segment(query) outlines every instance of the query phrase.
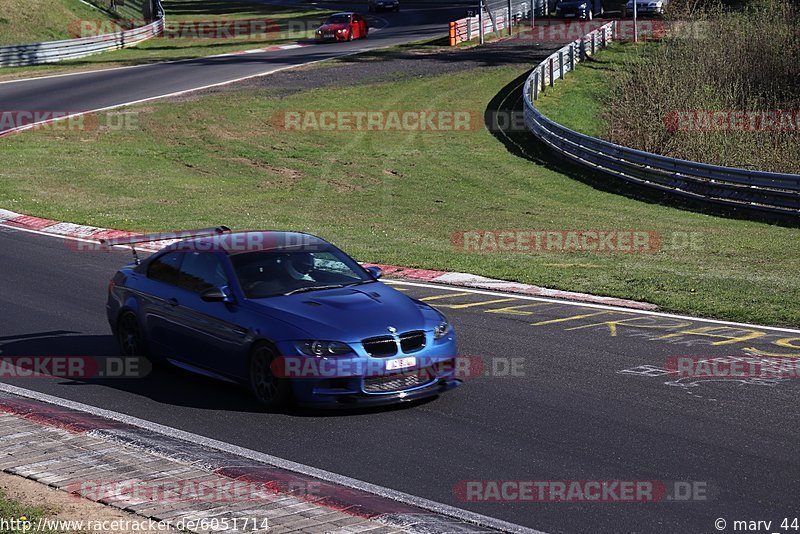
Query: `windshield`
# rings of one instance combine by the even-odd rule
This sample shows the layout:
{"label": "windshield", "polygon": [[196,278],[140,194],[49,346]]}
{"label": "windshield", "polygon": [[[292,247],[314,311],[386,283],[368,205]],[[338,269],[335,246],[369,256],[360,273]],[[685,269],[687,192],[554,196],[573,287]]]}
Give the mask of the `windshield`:
{"label": "windshield", "polygon": [[230,257],[241,288],[247,298],[262,298],[296,292],[309,291],[331,287],[337,287],[373,281],[372,277],[350,257],[337,249],[330,248],[311,252],[306,250],[257,251],[237,254]]}
{"label": "windshield", "polygon": [[350,15],[339,14],[341,15],[333,15],[327,19],[326,24],[348,24],[350,21]]}

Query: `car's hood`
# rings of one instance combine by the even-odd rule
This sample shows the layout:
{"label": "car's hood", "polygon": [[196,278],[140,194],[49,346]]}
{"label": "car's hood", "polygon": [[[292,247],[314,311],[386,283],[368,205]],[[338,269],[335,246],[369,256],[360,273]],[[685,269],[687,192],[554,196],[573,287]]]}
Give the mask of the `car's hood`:
{"label": "car's hood", "polygon": [[341,29],[345,29],[349,26],[347,24],[337,23],[335,24],[324,24],[320,26],[319,31],[336,31]]}
{"label": "car's hood", "polygon": [[316,291],[252,300],[262,313],[291,325],[303,332],[308,339],[333,340],[347,342],[356,342],[369,337],[389,334],[389,327],[397,328],[397,333],[435,327],[438,315],[434,311],[380,282],[375,282],[351,287]]}

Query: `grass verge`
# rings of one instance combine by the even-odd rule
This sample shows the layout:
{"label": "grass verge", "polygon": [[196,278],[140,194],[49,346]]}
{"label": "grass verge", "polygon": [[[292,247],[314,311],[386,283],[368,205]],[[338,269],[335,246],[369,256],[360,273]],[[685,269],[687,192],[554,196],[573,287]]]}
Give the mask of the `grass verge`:
{"label": "grass verge", "polygon": [[[238,228],[279,228],[309,231],[331,240],[361,260],[465,272],[559,288],[655,302],[668,311],[771,324],[800,326],[800,294],[798,230],[755,222],[727,219],[639,201],[606,192],[512,153],[482,126],[466,131],[286,131],[274,126],[286,111],[333,110],[469,110],[480,116],[501,87],[514,83],[526,69],[520,66],[498,66],[344,87],[285,92],[273,77],[266,86],[130,108],[139,115],[137,129],[77,131],[35,131],[0,139],[5,162],[0,173],[0,206],[24,213],[106,227],[137,230],[167,230],[225,224]],[[663,248],[651,253],[478,253],[461,251],[451,243],[452,234],[468,229],[509,230],[635,230],[656,232],[663,237]],[[303,71],[274,76],[309,76]],[[329,75],[318,65],[313,75]],[[693,246],[687,246],[686,235],[694,237]]]}
{"label": "grass verge", "polygon": [[[45,507],[37,506],[29,506],[25,504],[7,497],[4,491],[0,488],[0,516],[7,525],[0,525],[0,534],[11,534],[26,531],[33,531],[39,518],[43,517],[47,517],[52,514],[54,510]],[[52,533],[52,530],[45,530],[46,534]]]}
{"label": "grass verge", "polygon": [[631,64],[647,58],[647,44],[639,45],[627,43],[613,45],[600,51],[593,57],[578,65],[574,72],[566,75],[564,80],[557,81],[553,88],[547,87],[544,93],[540,93],[535,106],[547,117],[571,129],[596,137],[603,137],[608,129],[608,124],[604,106],[613,90],[610,80],[616,73],[624,70]]}
{"label": "grass verge", "polygon": [[69,31],[71,22],[90,19],[95,20],[101,19],[108,20],[101,12],[76,0],[0,0],[0,45],[30,43],[66,39],[74,37]]}

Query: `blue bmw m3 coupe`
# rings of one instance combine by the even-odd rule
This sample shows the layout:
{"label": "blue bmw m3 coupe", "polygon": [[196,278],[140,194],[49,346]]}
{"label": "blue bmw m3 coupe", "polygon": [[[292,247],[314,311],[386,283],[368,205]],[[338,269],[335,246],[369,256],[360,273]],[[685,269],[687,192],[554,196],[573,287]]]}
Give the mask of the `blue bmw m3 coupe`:
{"label": "blue bmw m3 coupe", "polygon": [[[379,267],[364,267],[330,243],[309,234],[269,231],[231,233],[226,227],[181,234],[192,236],[174,243],[140,262],[134,251],[135,263],[121,268],[109,282],[107,317],[124,355],[146,356],[155,362],[167,362],[187,370],[245,386],[261,404],[269,408],[285,404],[344,406],[388,404],[437,395],[461,383],[455,373],[456,337],[446,318],[431,306],[407,296],[378,280],[381,274]],[[159,239],[151,234],[105,241],[106,245],[127,245]]]}

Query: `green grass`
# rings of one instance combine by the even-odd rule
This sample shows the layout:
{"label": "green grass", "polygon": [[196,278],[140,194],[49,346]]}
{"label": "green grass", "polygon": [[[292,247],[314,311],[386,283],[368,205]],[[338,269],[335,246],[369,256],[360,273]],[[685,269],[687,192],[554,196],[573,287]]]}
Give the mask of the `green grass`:
{"label": "green grass", "polygon": [[77,0],[0,0],[0,45],[30,43],[74,38],[70,33],[70,23],[74,21],[107,19],[103,13],[88,6]]}
{"label": "green grass", "polygon": [[37,520],[41,517],[46,517],[54,511],[44,507],[35,507],[27,506],[22,503],[9,499],[1,489],[0,491],[0,517],[10,523],[6,526],[12,527],[16,526],[10,522],[13,520],[24,521],[28,521],[31,523],[17,523],[17,529],[12,528],[6,529],[0,526],[0,534],[13,534],[21,532],[26,528],[32,533],[35,529]]}
{"label": "green grass", "polygon": [[[277,228],[310,231],[331,240],[361,260],[479,274],[564,289],[650,301],[669,311],[772,324],[800,326],[799,234],[797,230],[694,213],[605,192],[516,155],[482,127],[466,132],[286,132],[274,126],[274,114],[296,110],[468,110],[480,115],[498,91],[524,73],[521,68],[508,66],[413,78],[364,86],[308,90],[287,96],[254,89],[132,108],[140,112],[138,129],[59,132],[41,130],[0,139],[4,160],[0,175],[0,206],[28,214],[106,227],[136,230],[169,230],[224,224],[237,228]],[[458,230],[511,228],[537,230],[636,230],[660,232],[669,246],[674,232],[698,232],[699,250],[669,247],[646,254],[550,253],[475,253],[458,251],[451,243],[451,235]]]}
{"label": "green grass", "polygon": [[[168,28],[184,28],[172,36],[152,38],[133,47],[99,54],[79,59],[52,64],[15,68],[0,68],[0,77],[21,77],[40,74],[49,74],[96,68],[132,65],[154,62],[193,58],[259,48],[277,44],[295,43],[298,39],[313,38],[313,29],[331,12],[309,7],[291,7],[275,5],[232,2],[207,4],[200,0],[165,0],[163,4],[167,17]],[[268,31],[260,31],[252,35],[242,35],[229,38],[214,38],[196,37],[189,24],[213,21],[231,21],[253,19],[267,20],[273,23]],[[81,5],[90,13],[83,13],[84,20],[97,21],[103,18],[102,13]],[[136,20],[135,12],[120,12],[120,18],[127,20]],[[59,0],[65,2],[78,4],[78,0]],[[66,30],[67,22],[59,21],[60,25]],[[14,1],[19,0],[0,0],[0,3]]]}
{"label": "green grass", "polygon": [[647,57],[643,49],[649,45],[637,45],[627,43],[613,45],[601,51],[585,62],[579,63],[573,73],[567,73],[564,80],[557,80],[553,88],[547,87],[544,93],[540,93],[535,106],[549,118],[571,129],[596,137],[604,137],[608,127],[604,114],[605,104],[612,89],[609,79],[616,72],[624,69],[632,63]]}

